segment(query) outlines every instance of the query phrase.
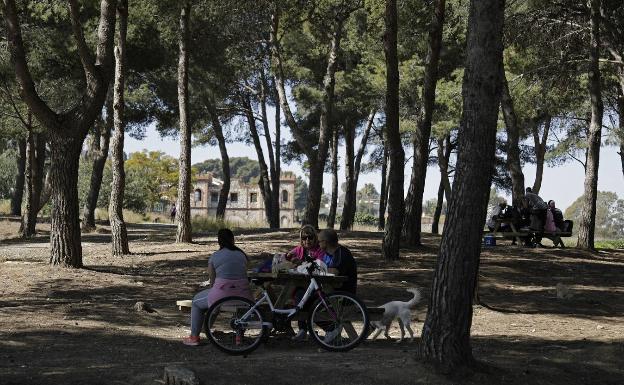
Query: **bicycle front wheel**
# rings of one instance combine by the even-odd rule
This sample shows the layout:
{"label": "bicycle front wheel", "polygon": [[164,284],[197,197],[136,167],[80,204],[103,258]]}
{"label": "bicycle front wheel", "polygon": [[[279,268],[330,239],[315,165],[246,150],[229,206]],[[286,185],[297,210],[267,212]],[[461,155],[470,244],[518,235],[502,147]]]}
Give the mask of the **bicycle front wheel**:
{"label": "bicycle front wheel", "polygon": [[308,326],[310,334],[319,345],[323,348],[330,351],[347,351],[354,348],[365,339],[368,333],[369,318],[366,306],[354,295],[347,293],[336,292],[320,298],[315,302],[310,313],[309,318]]}
{"label": "bicycle front wheel", "polygon": [[229,354],[238,355],[248,354],[257,348],[262,341],[263,335],[265,331],[263,323],[263,317],[259,310],[253,308],[254,303],[248,299],[241,297],[226,297],[214,303],[210,308],[206,317],[205,326],[206,333],[211,342],[220,350]]}

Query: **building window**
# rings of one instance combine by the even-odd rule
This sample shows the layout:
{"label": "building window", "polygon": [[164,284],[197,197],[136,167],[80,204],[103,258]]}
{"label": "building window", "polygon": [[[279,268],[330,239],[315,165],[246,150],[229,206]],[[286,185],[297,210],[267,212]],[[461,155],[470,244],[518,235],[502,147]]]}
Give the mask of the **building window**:
{"label": "building window", "polygon": [[250,193],[250,203],[256,203],[257,201],[257,193]]}
{"label": "building window", "polygon": [[233,202],[238,202],[238,193],[231,193],[230,196],[230,201]]}
{"label": "building window", "polygon": [[194,192],[194,198],[195,202],[201,202],[202,200],[202,191],[200,189],[196,189]]}
{"label": "building window", "polygon": [[219,197],[219,193],[213,192],[211,194],[211,202],[218,202]]}
{"label": "building window", "polygon": [[282,203],[287,203],[289,200],[289,194],[287,190],[283,190],[281,196],[282,194]]}

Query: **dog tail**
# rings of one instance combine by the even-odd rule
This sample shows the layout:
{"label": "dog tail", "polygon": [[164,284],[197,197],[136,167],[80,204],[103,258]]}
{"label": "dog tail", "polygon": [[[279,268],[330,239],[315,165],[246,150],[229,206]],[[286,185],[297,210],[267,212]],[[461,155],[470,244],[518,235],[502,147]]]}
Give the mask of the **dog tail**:
{"label": "dog tail", "polygon": [[406,290],[414,295],[414,296],[408,303],[410,309],[416,306],[416,304],[420,301],[421,297],[421,293],[419,289],[417,288],[410,288]]}

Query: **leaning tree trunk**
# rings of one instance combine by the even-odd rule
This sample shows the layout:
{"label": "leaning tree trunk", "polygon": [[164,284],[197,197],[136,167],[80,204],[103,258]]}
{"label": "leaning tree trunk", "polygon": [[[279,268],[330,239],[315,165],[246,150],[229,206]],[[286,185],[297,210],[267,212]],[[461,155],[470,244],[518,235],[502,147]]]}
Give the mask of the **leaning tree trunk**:
{"label": "leaning tree trunk", "polygon": [[29,237],[36,234],[36,227],[37,217],[41,204],[46,154],[46,135],[42,133],[34,134],[33,142],[34,146],[34,163],[30,168],[31,178],[30,189],[32,196],[27,199],[28,202],[26,211],[23,216],[22,232],[22,236]]}
{"label": "leaning tree trunk", "polygon": [[248,95],[246,95],[241,97],[252,139],[258,158],[260,173],[259,181],[258,182],[264,205],[265,215],[267,221],[271,228],[271,219],[272,215],[271,210],[272,194],[270,177],[268,168],[264,158],[264,155],[255,121],[250,99]]}
{"label": "leaning tree trunk", "polygon": [[216,215],[217,219],[222,220],[225,218],[225,214],[231,182],[231,176],[229,158],[225,139],[222,126],[220,122],[216,107],[214,100],[210,100],[207,104],[208,109],[211,116],[213,130],[218,143],[221,157],[221,162],[223,178],[223,183],[221,188],[217,205]]}
{"label": "leaning tree trunk", "polygon": [[598,173],[601,142],[601,130],[603,115],[603,103],[601,97],[601,75],[599,66],[600,48],[600,0],[591,0],[591,41],[589,63],[589,82],[588,86],[591,104],[591,119],[587,141],[587,157],[583,201],[580,221],[577,247],[586,250],[594,250],[594,243]]}
{"label": "leaning tree trunk", "polygon": [[471,0],[469,13],[465,72],[463,83],[463,112],[460,126],[458,156],[452,194],[433,279],[431,295],[426,319],[422,331],[422,340],[419,351],[424,359],[432,362],[445,371],[450,372],[460,367],[474,365],[470,339],[470,331],[472,319],[472,302],[478,271],[482,232],[485,220],[490,186],[494,168],[497,120],[501,86],[500,77],[500,67],[502,63],[502,34],[504,15],[504,0]]}
{"label": "leaning tree trunk", "polygon": [[79,158],[83,142],[89,129],[100,112],[104,102],[112,68],[115,24],[116,0],[100,0],[99,22],[97,32],[97,47],[96,54],[92,55],[84,37],[78,3],[74,0],[68,2],[71,22],[71,28],[83,71],[85,83],[84,92],[79,102],[73,108],[60,113],[55,112],[46,104],[38,93],[29,68],[16,5],[14,0],[5,0],[3,13],[6,23],[7,41],[15,74],[18,81],[22,100],[28,105],[29,109],[50,135],[51,159],[50,181],[52,194],[52,206],[50,241],[51,247],[50,264],[81,268],[82,263],[77,184]]}
{"label": "leaning tree trunk", "polygon": [[533,132],[536,160],[536,175],[532,190],[536,194],[538,194],[541,188],[543,176],[544,164],[547,145],[547,141],[552,120],[552,116],[546,116],[544,122],[544,129],[541,140],[539,136],[539,121],[536,120],[532,128]]}
{"label": "leaning tree trunk", "polygon": [[276,134],[275,153],[272,145],[267,113],[267,86],[264,71],[261,71],[261,98],[260,103],[262,122],[269,160],[270,182],[268,189],[271,193],[268,197],[268,203],[265,198],[265,215],[271,229],[278,229],[280,226],[279,190],[280,186],[280,182],[279,159],[276,160],[275,154],[279,154],[279,106],[276,106]]}
{"label": "leaning tree trunk", "polygon": [[373,126],[376,113],[376,109],[372,109],[369,114],[367,121],[366,127],[362,137],[357,153],[355,157],[354,170],[354,183],[357,189],[361,167],[361,162],[364,155],[372,127]]}
{"label": "leaning tree trunk", "polygon": [[190,207],[191,179],[191,128],[189,120],[189,94],[188,79],[189,57],[188,47],[190,39],[189,23],[191,8],[190,0],[185,0],[182,4],[179,23],[180,30],[179,41],[178,80],[178,94],[180,137],[179,177],[176,218],[177,225],[176,242],[181,243],[188,243],[192,242],[192,233]]}
{"label": "leaning tree trunk", "polygon": [[403,208],[404,152],[401,141],[399,127],[399,75],[397,51],[397,38],[398,24],[396,0],[386,0],[384,48],[386,63],[386,118],[385,137],[388,148],[390,162],[388,188],[388,221],[386,225],[382,246],[383,257],[387,260],[395,260],[399,258],[400,239],[404,213]]}
{"label": "leaning tree trunk", "polygon": [[[331,148],[331,158],[332,180],[332,190],[330,202],[330,208],[327,220],[327,228],[334,228],[335,223],[337,206],[338,198],[338,156],[338,128],[334,127],[332,135]],[[343,210],[343,219],[345,214]],[[346,195],[345,198],[346,201]]]}
{"label": "leaning tree trunk", "polygon": [[108,156],[110,139],[113,122],[113,101],[110,97],[106,104],[106,118],[103,127],[98,127],[95,131],[93,140],[94,144],[92,154],[92,171],[89,190],[85,204],[83,208],[83,230],[91,230],[95,228],[95,211],[97,204],[103,176],[106,160]]}
{"label": "leaning tree trunk", "polygon": [[24,177],[24,192],[26,204],[22,217],[20,232],[21,237],[26,238],[30,237],[34,235],[34,226],[32,222],[33,218],[33,213],[36,213],[36,208],[34,200],[35,195],[33,189],[34,185],[33,178],[33,171],[35,171],[36,165],[35,153],[36,155],[34,136],[32,130],[32,122],[30,112],[28,115],[27,135],[26,146],[26,157]]}
{"label": "leaning tree trunk", "polygon": [[349,121],[345,126],[345,180],[346,185],[342,217],[340,225],[340,230],[347,230],[352,228],[357,207],[357,199],[356,195],[357,189],[357,185],[354,162],[355,162],[354,144],[355,136],[355,127]]}
{"label": "leaning tree trunk", "polygon": [[387,203],[388,191],[387,183],[388,179],[388,157],[387,148],[384,141],[382,141],[383,149],[383,157],[381,171],[380,201],[379,207],[378,224],[378,230],[385,230],[385,216]]}
{"label": "leaning tree trunk", "polygon": [[11,200],[11,215],[17,216],[21,216],[21,209],[23,197],[25,178],[25,171],[27,154],[26,151],[26,140],[20,139],[17,143],[18,151],[18,155],[17,172],[15,180],[15,183]]}
{"label": "leaning tree trunk", "polygon": [[438,188],[437,197],[437,201],[436,206],[433,217],[431,234],[439,234],[439,223],[443,206],[445,189],[444,187],[444,183],[441,181]]}
{"label": "leaning tree trunk", "polygon": [[437,151],[438,163],[441,175],[441,182],[443,186],[447,202],[449,202],[451,198],[452,192],[452,187],[450,183],[449,174],[449,163],[450,157],[453,147],[452,142],[451,144],[450,133],[443,138],[437,140],[438,147]]}
{"label": "leaning tree trunk", "polygon": [[402,231],[402,235],[407,245],[417,246],[421,244],[421,222],[423,198],[429,154],[429,144],[435,100],[435,93],[438,77],[438,66],[442,41],[442,34],[445,12],[445,0],[436,0],[434,4],[434,12],[429,33],[428,51],[425,63],[425,71],[422,98],[423,102],[420,115],[420,123],[418,129],[414,134],[414,150],[412,171],[410,184],[405,202],[405,216]]}
{"label": "leaning tree trunk", "polygon": [[[275,151],[274,155],[275,169],[274,174],[272,177],[272,189],[275,192],[272,197],[272,214],[274,215],[274,219],[277,229],[280,225],[280,196],[281,168],[281,163],[280,159],[281,155],[281,115],[279,103],[275,107]],[[266,128],[265,134],[268,134],[268,124]],[[266,135],[268,141],[271,135]],[[267,142],[267,146],[271,143]],[[277,101],[277,94],[275,98]]]}
{"label": "leaning tree trunk", "polygon": [[520,130],[518,121],[505,72],[503,67],[501,74],[502,89],[501,100],[501,106],[503,113],[507,135],[506,149],[507,155],[507,166],[511,176],[512,186],[512,205],[515,207],[520,207],[524,197],[525,192],[524,181],[524,175],[522,169],[519,144],[520,142]]}
{"label": "leaning tree trunk", "polygon": [[109,208],[109,218],[111,229],[111,251],[113,256],[120,256],[130,254],[126,226],[123,216],[123,210],[125,186],[125,174],[123,154],[125,126],[124,115],[124,97],[126,54],[126,39],[128,10],[127,0],[122,0],[118,6],[119,31],[115,51],[116,62],[113,97],[114,133],[112,153],[112,171],[113,175]]}

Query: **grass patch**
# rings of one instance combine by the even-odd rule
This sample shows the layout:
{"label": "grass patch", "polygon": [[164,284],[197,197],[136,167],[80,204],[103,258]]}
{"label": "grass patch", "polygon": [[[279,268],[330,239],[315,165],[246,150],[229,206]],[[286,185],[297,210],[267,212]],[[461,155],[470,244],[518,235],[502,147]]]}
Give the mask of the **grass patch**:
{"label": "grass patch", "polygon": [[0,214],[2,214],[6,215],[10,214],[11,206],[11,201],[8,199],[2,199],[4,200],[0,200]]}
{"label": "grass patch", "polygon": [[604,240],[596,241],[595,244],[595,248],[604,249],[624,249],[624,239],[620,239],[616,240]]}
{"label": "grass patch", "polygon": [[234,223],[226,220],[218,220],[214,217],[202,216],[196,216],[191,219],[191,224],[193,232],[215,232],[222,228],[231,228],[236,227]]}

